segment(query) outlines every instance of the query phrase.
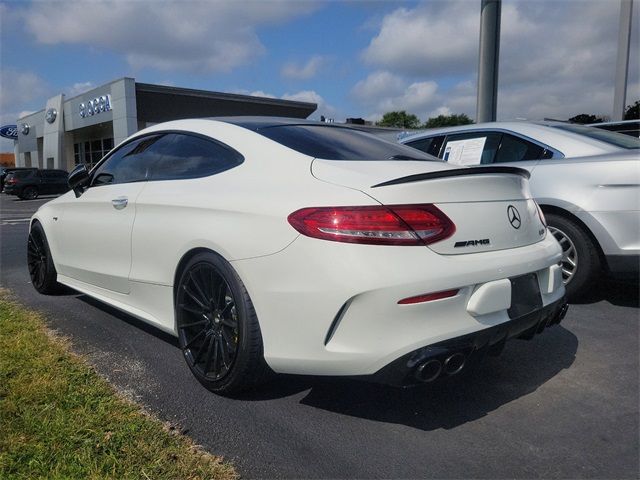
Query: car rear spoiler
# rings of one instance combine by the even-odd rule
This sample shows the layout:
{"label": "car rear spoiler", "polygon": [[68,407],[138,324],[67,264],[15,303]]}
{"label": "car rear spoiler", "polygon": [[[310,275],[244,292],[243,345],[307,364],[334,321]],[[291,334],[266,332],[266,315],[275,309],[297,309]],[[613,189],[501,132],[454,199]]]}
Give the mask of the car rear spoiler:
{"label": "car rear spoiler", "polygon": [[372,188],[416,182],[435,179],[472,175],[495,174],[507,174],[518,175],[528,179],[530,178],[530,172],[522,168],[502,166],[490,166],[488,167],[474,167],[454,169],[427,173],[415,174],[383,182],[372,186]]}

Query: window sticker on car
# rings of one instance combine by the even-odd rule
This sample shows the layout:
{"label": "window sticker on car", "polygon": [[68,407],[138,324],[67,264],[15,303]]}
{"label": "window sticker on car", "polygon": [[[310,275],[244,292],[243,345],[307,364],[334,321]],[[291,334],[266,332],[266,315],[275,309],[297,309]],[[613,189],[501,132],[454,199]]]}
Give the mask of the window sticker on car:
{"label": "window sticker on car", "polygon": [[486,137],[481,137],[479,138],[467,139],[455,141],[450,141],[446,143],[443,159],[451,164],[462,165],[479,165],[481,161],[483,149],[486,141]]}

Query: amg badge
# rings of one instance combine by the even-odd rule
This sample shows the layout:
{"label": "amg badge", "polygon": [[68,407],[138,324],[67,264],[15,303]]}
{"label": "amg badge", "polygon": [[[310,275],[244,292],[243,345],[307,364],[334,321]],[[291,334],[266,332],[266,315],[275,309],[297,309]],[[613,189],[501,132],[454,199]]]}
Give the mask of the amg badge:
{"label": "amg badge", "polygon": [[491,240],[487,239],[478,239],[480,240],[459,241],[454,244],[454,248],[473,246],[489,245]]}

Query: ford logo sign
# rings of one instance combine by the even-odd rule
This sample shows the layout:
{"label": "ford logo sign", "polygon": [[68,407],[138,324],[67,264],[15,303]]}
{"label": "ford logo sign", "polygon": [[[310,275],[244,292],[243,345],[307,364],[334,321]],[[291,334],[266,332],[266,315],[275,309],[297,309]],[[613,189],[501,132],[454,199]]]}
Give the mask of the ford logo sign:
{"label": "ford logo sign", "polygon": [[10,139],[14,140],[18,138],[18,132],[17,125],[7,125],[0,127],[0,136]]}

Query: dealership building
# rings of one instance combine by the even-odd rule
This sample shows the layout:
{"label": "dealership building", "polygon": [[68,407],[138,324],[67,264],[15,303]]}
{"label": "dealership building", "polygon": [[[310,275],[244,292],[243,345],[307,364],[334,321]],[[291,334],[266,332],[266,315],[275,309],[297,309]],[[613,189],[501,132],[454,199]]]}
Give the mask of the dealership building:
{"label": "dealership building", "polygon": [[115,146],[137,131],[160,122],[188,118],[202,118],[220,116],[249,115],[307,118],[318,106],[312,103],[181,88],[169,86],[138,83],[132,78],[122,78],[68,99],[62,93],[49,99],[44,109],[17,119],[16,166],[22,167],[59,168],[70,171],[78,163],[93,165]]}

